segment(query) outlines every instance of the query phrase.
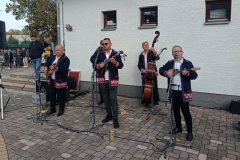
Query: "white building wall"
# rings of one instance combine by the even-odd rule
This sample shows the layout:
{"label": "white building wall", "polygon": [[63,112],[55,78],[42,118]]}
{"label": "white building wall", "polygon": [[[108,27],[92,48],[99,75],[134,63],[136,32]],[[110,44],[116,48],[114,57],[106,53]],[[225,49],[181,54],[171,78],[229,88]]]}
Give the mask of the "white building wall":
{"label": "white building wall", "polygon": [[[201,71],[197,71],[199,76],[196,81],[192,81],[192,91],[199,92],[240,96],[240,87],[239,83],[240,75],[240,69],[239,65],[240,55],[239,50],[240,38],[240,1],[236,0],[232,0],[231,22],[228,24],[208,25],[204,25],[205,19],[205,0],[196,0],[192,1],[186,0],[123,0],[119,1],[115,0],[104,0],[100,1],[92,0],[63,0],[64,4],[64,25],[69,24],[73,27],[73,31],[69,32],[65,28],[66,52],[71,61],[70,69],[75,70],[81,70],[81,81],[90,81],[92,69],[89,59],[99,45],[100,40],[108,36],[111,39],[113,44],[112,48],[116,50],[123,50],[127,55],[127,57],[122,70],[120,70],[120,84],[139,86],[141,85],[140,73],[137,67],[138,57],[142,50],[141,45],[142,41],[149,41],[151,45],[157,29],[160,33],[159,41],[155,44],[155,48],[158,52],[163,47],[169,48],[160,55],[161,59],[156,63],[158,68],[165,64],[168,60],[172,58],[171,53],[171,49],[175,44],[182,46],[184,53],[184,57],[192,61],[195,67],[201,67]],[[158,24],[157,28],[151,29],[138,29],[140,22],[140,14],[139,7],[146,7],[148,6],[158,6]],[[112,10],[117,10],[117,29],[114,31],[100,31],[103,27],[103,22],[102,11],[109,11]],[[158,81],[159,88],[166,88],[167,84],[166,78],[159,76]]]}

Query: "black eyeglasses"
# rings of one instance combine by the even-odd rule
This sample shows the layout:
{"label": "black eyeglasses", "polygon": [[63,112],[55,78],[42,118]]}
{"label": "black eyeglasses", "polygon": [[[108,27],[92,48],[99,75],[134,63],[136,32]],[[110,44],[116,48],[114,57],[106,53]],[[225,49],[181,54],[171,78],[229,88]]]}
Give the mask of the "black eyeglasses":
{"label": "black eyeglasses", "polygon": [[107,43],[102,43],[102,46],[107,45],[109,44]]}

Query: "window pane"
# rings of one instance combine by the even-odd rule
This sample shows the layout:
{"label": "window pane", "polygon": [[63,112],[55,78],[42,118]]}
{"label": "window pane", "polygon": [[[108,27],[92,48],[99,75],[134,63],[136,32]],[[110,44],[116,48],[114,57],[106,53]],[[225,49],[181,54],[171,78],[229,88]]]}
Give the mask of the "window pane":
{"label": "window pane", "polygon": [[210,18],[226,18],[226,4],[213,4],[215,5],[211,5]]}
{"label": "window pane", "polygon": [[156,23],[156,11],[147,11],[145,12],[144,13],[144,23],[148,24],[149,23]]}
{"label": "window pane", "polygon": [[107,25],[116,25],[116,15],[107,15]]}

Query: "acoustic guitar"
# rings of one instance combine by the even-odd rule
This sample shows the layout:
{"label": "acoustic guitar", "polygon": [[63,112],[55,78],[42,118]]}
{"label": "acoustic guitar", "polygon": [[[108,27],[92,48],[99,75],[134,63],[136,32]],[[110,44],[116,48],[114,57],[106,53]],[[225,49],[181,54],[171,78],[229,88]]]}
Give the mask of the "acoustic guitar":
{"label": "acoustic guitar", "polygon": [[104,75],[106,70],[108,69],[108,64],[110,63],[110,58],[114,58],[114,59],[118,56],[122,54],[125,56],[126,56],[123,52],[122,50],[121,50],[117,52],[117,54],[111,57],[109,57],[109,59],[106,59],[102,62],[100,63],[105,65],[104,66],[102,69],[99,69],[99,73],[100,75]]}
{"label": "acoustic guitar", "polygon": [[[179,73],[184,71],[185,70],[180,70],[174,69],[176,70],[171,69],[167,71],[171,71],[172,72],[173,70],[173,77],[177,75]],[[191,71],[189,70],[194,71],[202,69],[199,67],[194,68],[186,69],[186,71]]]}
{"label": "acoustic guitar", "polygon": [[[53,74],[53,70],[49,69],[51,68],[49,67],[46,74],[46,78],[51,78],[49,77]],[[57,64],[58,63],[54,63],[53,66],[56,66]]]}

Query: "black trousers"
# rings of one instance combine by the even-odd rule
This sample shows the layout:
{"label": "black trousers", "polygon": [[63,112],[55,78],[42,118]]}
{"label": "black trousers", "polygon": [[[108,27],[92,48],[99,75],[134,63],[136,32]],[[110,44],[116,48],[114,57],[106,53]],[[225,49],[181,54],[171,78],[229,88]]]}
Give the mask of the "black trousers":
{"label": "black trousers", "polygon": [[62,88],[60,89],[54,88],[54,80],[52,79],[50,79],[50,104],[51,110],[54,110],[52,111],[56,110],[56,98],[58,94],[59,102],[59,110],[63,110],[65,109],[66,95],[66,88]]}
{"label": "black trousers", "polygon": [[107,114],[107,115],[111,116],[115,119],[118,119],[118,106],[117,95],[117,91],[118,87],[109,87],[109,84],[107,80],[106,83],[107,84],[100,84],[100,89],[101,87],[104,102]]}
{"label": "black trousers", "polygon": [[100,85],[99,86],[99,90],[100,96],[100,100],[104,102],[102,92]]}
{"label": "black trousers", "polygon": [[182,91],[178,91],[174,90],[172,91],[173,101],[173,109],[174,115],[176,126],[177,128],[182,129],[181,118],[180,109],[180,107],[183,114],[186,124],[187,130],[188,132],[192,132],[192,119],[189,108],[189,102],[183,102],[182,93]]}
{"label": "black trousers", "polygon": [[[153,85],[153,100],[154,102],[158,102],[159,100],[159,94],[158,89],[157,76],[154,76],[153,83],[154,87]],[[144,77],[142,80],[142,96],[144,93],[144,89],[145,87],[144,86],[146,82]]]}

